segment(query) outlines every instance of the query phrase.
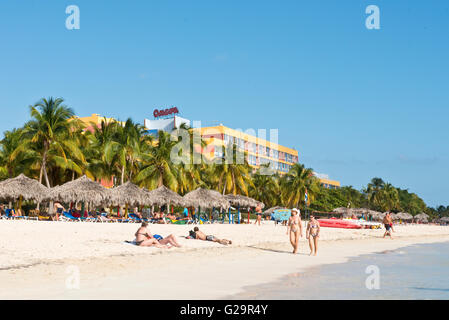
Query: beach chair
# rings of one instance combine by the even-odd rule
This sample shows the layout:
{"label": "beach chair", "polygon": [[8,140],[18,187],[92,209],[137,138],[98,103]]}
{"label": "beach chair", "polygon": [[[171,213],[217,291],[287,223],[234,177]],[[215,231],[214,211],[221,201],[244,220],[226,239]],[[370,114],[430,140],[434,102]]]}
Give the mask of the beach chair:
{"label": "beach chair", "polygon": [[72,215],[71,213],[67,212],[63,212],[63,214],[59,216],[59,220],[62,221],[76,222],[80,222],[81,220],[81,218],[77,218]]}
{"label": "beach chair", "polygon": [[131,213],[130,212],[129,217],[128,219],[132,222],[136,223],[140,223],[144,220],[140,218],[136,215],[137,214]]}
{"label": "beach chair", "polygon": [[5,212],[5,216],[7,220],[23,219],[27,219],[26,218],[25,216],[15,216],[12,214],[16,212],[15,211],[14,209],[6,209]]}

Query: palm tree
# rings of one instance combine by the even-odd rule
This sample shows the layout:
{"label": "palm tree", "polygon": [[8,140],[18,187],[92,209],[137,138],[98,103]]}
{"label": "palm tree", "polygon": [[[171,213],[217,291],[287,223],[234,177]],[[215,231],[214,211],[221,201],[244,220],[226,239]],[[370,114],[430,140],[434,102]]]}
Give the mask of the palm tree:
{"label": "palm tree", "polygon": [[[124,184],[126,175],[128,174],[128,180],[132,180],[132,169],[141,155],[141,136],[143,130],[140,125],[136,124],[129,118],[122,127],[119,123],[115,125],[115,131],[112,136],[112,139],[108,140],[105,145],[104,148],[105,159],[108,164],[114,164],[120,169],[121,184]],[[127,171],[127,165],[128,166],[128,173]]]}
{"label": "palm tree", "polygon": [[289,172],[283,177],[281,185],[282,191],[282,198],[284,202],[289,206],[294,206],[299,207],[301,202],[304,201],[305,197],[306,190],[307,190],[310,201],[313,201],[315,196],[319,191],[319,183],[317,178],[313,174],[313,170],[309,168],[306,169],[303,164],[295,163],[291,168]]}
{"label": "palm tree", "polygon": [[373,208],[380,209],[381,206],[382,190],[385,186],[385,182],[380,178],[373,178],[364,191],[364,192],[367,196],[368,201],[371,205]]}
{"label": "palm tree", "polygon": [[93,131],[86,131],[84,135],[88,138],[89,141],[84,151],[88,164],[87,170],[90,172],[95,180],[106,179],[111,179],[114,175],[119,173],[113,163],[112,164],[107,161],[105,155],[105,148],[108,143],[112,141],[117,128],[118,123],[113,121],[107,122],[105,118],[98,127],[94,122],[91,127]]}
{"label": "palm tree", "polygon": [[[27,167],[24,167],[22,163],[23,159],[18,159],[17,157],[13,157],[14,152],[22,142],[21,137],[22,133],[22,129],[14,129],[11,131],[7,131],[4,133],[4,137],[0,142],[0,173],[2,177],[7,178],[12,178],[16,176],[23,171]],[[24,157],[27,158],[27,156]]]}
{"label": "palm tree", "polygon": [[392,184],[388,183],[384,184],[384,185],[382,190],[380,199],[381,207],[384,211],[389,211],[397,209],[399,209],[400,202],[399,199],[399,195],[398,191]]}
{"label": "palm tree", "polygon": [[143,153],[141,156],[142,165],[140,171],[135,178],[135,181],[141,185],[146,187],[152,190],[164,185],[174,191],[178,190],[178,183],[176,173],[176,166],[171,160],[171,152],[176,143],[177,142],[171,140],[169,134],[163,131],[158,131],[158,140],[153,147],[149,149],[147,153]]}
{"label": "palm tree", "polygon": [[33,119],[25,124],[23,132],[24,142],[14,151],[14,157],[21,153],[28,152],[33,149],[38,155],[38,159],[40,163],[40,172],[39,177],[40,183],[44,177],[47,187],[51,187],[48,172],[48,165],[51,158],[55,159],[56,155],[62,158],[64,162],[68,163],[67,153],[80,154],[80,150],[72,138],[75,126],[74,122],[69,121],[74,115],[73,110],[63,104],[64,100],[60,98],[52,98],[46,99],[44,98],[33,106],[30,106],[30,112]]}
{"label": "palm tree", "polygon": [[224,148],[224,156],[219,163],[213,163],[213,173],[218,185],[217,184],[218,189],[223,195],[227,193],[240,194],[248,196],[248,186],[252,186],[253,184],[250,173],[251,169],[247,161],[247,155],[238,149],[236,145],[230,144]]}
{"label": "palm tree", "polygon": [[[181,152],[185,152],[184,157],[176,167],[176,175],[178,182],[178,193],[184,194],[194,190],[201,186],[205,186],[202,176],[207,167],[202,160],[201,156],[200,163],[196,163],[193,153],[198,151],[206,146],[206,143],[202,138],[198,145],[194,142],[193,129],[184,123],[182,123],[179,127],[172,131],[172,135],[179,138],[188,139],[188,150],[179,150],[178,156],[183,156]],[[186,142],[181,140],[181,143]]]}
{"label": "palm tree", "polygon": [[280,204],[280,188],[279,181],[280,179],[279,174],[269,175],[261,174],[259,170],[252,175],[253,185],[249,189],[249,196],[255,199],[264,203],[269,207],[272,207]]}

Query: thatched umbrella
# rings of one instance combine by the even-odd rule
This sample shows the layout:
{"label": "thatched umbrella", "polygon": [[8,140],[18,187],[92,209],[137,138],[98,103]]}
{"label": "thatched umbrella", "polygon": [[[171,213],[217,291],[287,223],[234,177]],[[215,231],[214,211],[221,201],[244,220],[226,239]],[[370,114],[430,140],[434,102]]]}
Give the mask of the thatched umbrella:
{"label": "thatched umbrella", "polygon": [[399,220],[406,220],[404,221],[412,220],[413,218],[413,216],[411,214],[403,212],[400,212],[395,215],[394,219]]}
{"label": "thatched umbrella", "polygon": [[382,220],[384,216],[384,214],[383,213],[372,210],[369,210],[371,211],[367,214],[370,215],[371,215],[372,219],[375,220]]}
{"label": "thatched umbrella", "polygon": [[230,207],[229,201],[225,199],[223,195],[216,191],[200,188],[197,189],[186,194],[183,198],[186,205],[191,207],[198,208],[199,214],[201,208],[208,208],[206,209],[218,208],[226,210]]}
{"label": "thatched umbrella", "polygon": [[49,196],[52,200],[60,201],[65,203],[76,202],[83,202],[90,203],[94,205],[102,205],[106,204],[110,202],[111,195],[110,191],[97,182],[93,181],[84,175],[76,180],[68,182],[60,186],[57,186],[51,189]]}
{"label": "thatched umbrella", "polygon": [[363,212],[364,212],[368,209],[352,208],[344,208],[345,210],[344,212],[340,211],[333,211],[339,213],[343,213],[343,217],[351,217],[354,215],[357,217],[361,217]]}
{"label": "thatched umbrella", "polygon": [[110,197],[107,204],[112,205],[125,205],[125,214],[128,213],[128,206],[148,205],[151,204],[149,196],[149,191],[145,189],[141,188],[131,182],[127,182],[110,190],[109,189]]}
{"label": "thatched umbrella", "polygon": [[449,223],[449,217],[444,217],[438,220],[441,222],[448,223]]}
{"label": "thatched umbrella", "polygon": [[277,210],[286,209],[288,208],[280,206],[276,206],[274,207],[273,207],[265,211],[264,210],[264,215],[270,215],[276,211]]}
{"label": "thatched umbrella", "polygon": [[[241,195],[240,195],[229,194],[224,196],[225,199],[229,201],[230,204],[238,207],[239,216],[240,214],[240,207],[245,207],[247,208],[260,206],[263,209],[266,205],[261,202],[249,197]],[[250,217],[250,213],[248,209],[248,224]],[[239,217],[239,224],[240,222],[240,216]]]}
{"label": "thatched umbrella", "polygon": [[164,186],[162,186],[158,188],[149,192],[148,197],[149,197],[149,201],[152,205],[156,205],[160,206],[170,204],[182,206],[185,206],[185,202],[183,197],[178,194],[170,189]]}
{"label": "thatched umbrella", "polygon": [[414,217],[415,221],[418,221],[423,223],[427,223],[428,221],[429,215],[428,215],[424,213],[421,213],[415,216]]}
{"label": "thatched umbrella", "polygon": [[348,212],[349,208],[344,207],[340,207],[335,209],[332,211],[335,213],[341,214],[344,214]]}
{"label": "thatched umbrella", "polygon": [[39,208],[39,203],[48,199],[49,188],[46,187],[36,180],[29,178],[23,174],[21,174],[14,178],[8,179],[0,182],[0,199],[4,199],[9,201],[9,207],[11,207],[11,202],[17,200],[18,200],[18,208],[21,209],[23,200],[34,200],[38,203],[37,208]]}
{"label": "thatched umbrella", "polygon": [[228,200],[231,205],[242,207],[257,207],[259,204],[263,210],[264,206],[265,208],[265,204],[252,198],[246,196],[240,195],[229,194],[224,196],[225,199]]}
{"label": "thatched umbrella", "polygon": [[217,208],[228,209],[230,206],[229,202],[217,191],[200,188],[186,194],[183,198],[186,204],[193,207],[213,208]]}
{"label": "thatched umbrella", "polygon": [[8,179],[0,182],[0,198],[7,200],[12,201],[19,199],[19,201],[24,200],[34,200],[38,202],[45,201],[48,197],[49,189],[37,181],[37,180],[26,177],[24,174],[20,174],[20,175],[14,178]]}

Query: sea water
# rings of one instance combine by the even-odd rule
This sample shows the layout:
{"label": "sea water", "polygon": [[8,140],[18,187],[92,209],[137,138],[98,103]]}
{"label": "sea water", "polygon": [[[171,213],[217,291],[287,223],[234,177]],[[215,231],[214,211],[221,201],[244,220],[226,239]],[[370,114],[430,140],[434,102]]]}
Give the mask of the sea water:
{"label": "sea water", "polygon": [[273,299],[277,300],[308,299],[339,299],[343,300],[388,299],[449,299],[449,243],[440,243],[413,245],[395,250],[361,256],[352,259],[346,263],[320,266],[310,269],[304,272],[288,275],[278,282],[245,288],[244,292],[231,298],[238,299]]}

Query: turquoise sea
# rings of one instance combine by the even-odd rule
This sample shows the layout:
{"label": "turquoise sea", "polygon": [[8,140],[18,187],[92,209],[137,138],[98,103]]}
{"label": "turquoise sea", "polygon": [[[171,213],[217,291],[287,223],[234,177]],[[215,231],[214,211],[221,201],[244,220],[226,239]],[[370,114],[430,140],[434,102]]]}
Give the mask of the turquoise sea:
{"label": "turquoise sea", "polygon": [[323,299],[355,300],[378,299],[449,299],[449,243],[434,243],[409,246],[392,251],[360,256],[352,259],[346,263],[322,266],[310,269],[304,272],[289,275],[277,282],[245,288],[244,292],[231,298],[238,299],[268,299],[283,300],[310,299],[314,300]]}

